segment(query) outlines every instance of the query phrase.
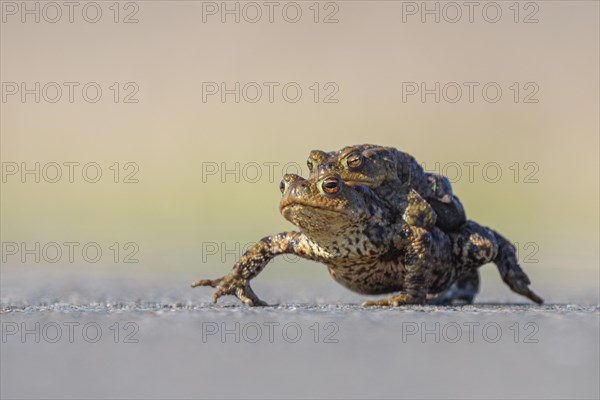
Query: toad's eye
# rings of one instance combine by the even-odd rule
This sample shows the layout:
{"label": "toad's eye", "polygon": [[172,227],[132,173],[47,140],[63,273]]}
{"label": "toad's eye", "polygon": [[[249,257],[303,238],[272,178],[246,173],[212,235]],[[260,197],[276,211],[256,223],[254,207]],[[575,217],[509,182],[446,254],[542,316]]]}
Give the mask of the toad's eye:
{"label": "toad's eye", "polygon": [[355,169],[360,167],[363,163],[363,157],[360,153],[354,152],[356,153],[351,153],[346,159],[347,166],[352,169]]}
{"label": "toad's eye", "polygon": [[280,185],[279,185],[281,193],[283,194],[285,191],[286,186],[284,181],[282,180],[281,179]]}
{"label": "toad's eye", "polygon": [[313,163],[312,159],[308,158],[310,159],[307,159],[307,166],[310,172],[314,171],[313,170]]}
{"label": "toad's eye", "polygon": [[340,189],[340,183],[338,178],[334,177],[330,177],[325,179],[324,179],[321,185],[324,192],[329,194],[333,194],[337,193]]}

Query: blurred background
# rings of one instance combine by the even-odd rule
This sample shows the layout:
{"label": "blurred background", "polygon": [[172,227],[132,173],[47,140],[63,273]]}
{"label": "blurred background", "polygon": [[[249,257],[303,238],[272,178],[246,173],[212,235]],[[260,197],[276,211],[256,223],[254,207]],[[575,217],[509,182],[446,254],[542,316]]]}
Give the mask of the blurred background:
{"label": "blurred background", "polygon": [[[448,175],[470,218],[498,230],[518,246],[520,262],[533,281],[533,288],[550,302],[599,303],[599,4],[591,1],[475,2],[473,8],[454,2],[394,2],[390,1],[276,2],[272,9],[261,2],[154,1],[78,3],[72,10],[60,3],[3,1],[0,33],[2,97],[0,116],[2,172],[1,213],[3,304],[36,304],[41,295],[60,300],[78,290],[64,283],[71,279],[150,280],[155,290],[140,294],[146,301],[162,299],[160,280],[177,279],[182,292],[172,291],[170,301],[208,302],[212,291],[189,288],[188,282],[225,275],[247,246],[261,237],[294,228],[278,214],[279,181],[285,172],[307,174],[306,159],[311,149],[332,150],[360,142],[393,146],[414,155],[428,170]],[[296,288],[324,288],[320,295],[335,304],[337,288],[323,266],[291,258],[275,260],[256,281],[257,287],[273,282],[267,302],[311,302],[311,296],[296,292]],[[482,300],[524,302],[504,287],[493,267],[484,267]],[[131,299],[131,293],[116,290],[110,298]],[[340,297],[353,304],[363,297]]]}
{"label": "blurred background", "polygon": [[[218,255],[202,261],[202,243],[218,243],[231,248],[292,227],[278,214],[278,181],[286,171],[306,174],[305,159],[311,149],[332,150],[355,143],[374,143],[396,147],[414,155],[427,169],[448,174],[471,219],[498,229],[536,260],[525,267],[534,275],[553,269],[598,276],[598,166],[598,4],[594,2],[548,2],[493,6],[483,2],[471,10],[442,3],[385,2],[282,3],[272,9],[247,3],[171,2],[118,3],[118,11],[101,2],[99,22],[93,23],[98,10],[83,3],[74,9],[71,24],[66,6],[56,24],[56,9],[38,2],[40,23],[17,3],[3,3],[2,48],[2,241],[21,243],[97,242],[104,251],[99,263],[85,266],[87,270],[114,264],[110,244],[137,243],[139,265],[119,263],[116,273],[141,266],[145,272],[173,273],[185,269],[203,276],[202,269],[222,262]],[[22,175],[24,169],[34,169],[39,162],[40,184],[34,174]],[[18,254],[2,264],[23,266]],[[219,271],[233,264],[235,256],[230,255]],[[52,183],[57,170],[58,163],[63,177]],[[98,170],[103,174],[95,184],[86,182],[94,179]],[[69,182],[69,165],[73,162],[73,183]],[[327,276],[311,268],[310,275]]]}

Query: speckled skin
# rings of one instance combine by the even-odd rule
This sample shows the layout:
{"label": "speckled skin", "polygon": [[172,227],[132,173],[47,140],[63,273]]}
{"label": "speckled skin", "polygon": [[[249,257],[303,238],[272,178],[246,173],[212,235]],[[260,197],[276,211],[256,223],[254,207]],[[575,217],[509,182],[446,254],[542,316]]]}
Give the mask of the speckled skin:
{"label": "speckled skin", "polygon": [[401,219],[394,219],[388,205],[366,186],[349,186],[336,174],[327,174],[306,180],[296,175],[286,175],[282,182],[283,197],[279,208],[284,217],[300,228],[300,232],[286,232],[263,238],[243,255],[227,276],[213,280],[199,280],[191,286],[209,286],[217,288],[213,296],[213,301],[226,294],[235,295],[247,305],[265,305],[251,289],[249,282],[261,272],[269,261],[279,254],[289,253],[325,264],[336,281],[351,290],[364,294],[400,293],[388,299],[377,301],[367,301],[363,305],[399,306],[405,304],[421,304],[447,290],[454,283],[476,272],[478,267],[492,261],[497,263],[505,281],[512,289],[538,303],[543,301],[528,288],[529,280],[516,261],[514,247],[498,234],[471,221],[464,224],[459,231],[446,233],[435,226],[429,231],[421,227],[410,225]]}
{"label": "speckled skin", "polygon": [[[423,197],[427,203],[431,204],[437,216],[436,225],[443,231],[453,231],[459,229],[466,221],[465,211],[459,199],[454,195],[449,181],[445,176],[425,172],[413,156],[394,148],[368,144],[344,147],[340,150],[327,153],[319,150],[314,150],[310,153],[307,163],[310,173],[310,177],[331,173],[338,173],[345,182],[352,186],[358,185],[369,186],[389,207],[393,214],[404,214],[419,220],[421,210],[413,207],[407,200],[408,193],[413,190]],[[414,221],[406,220],[410,225]]]}
{"label": "speckled skin", "polygon": [[[311,177],[333,172],[338,173],[348,185],[367,185],[387,204],[392,213],[392,218],[401,218],[410,225],[431,229],[430,209],[434,210],[434,224],[444,232],[457,231],[466,221],[465,211],[460,201],[453,193],[450,181],[445,176],[425,172],[415,158],[409,154],[390,147],[369,144],[346,146],[338,151],[326,152],[318,150],[311,151],[307,163]],[[479,289],[479,272],[474,272],[457,281],[446,293],[437,296],[437,302],[450,303],[456,300],[468,303],[472,302]],[[421,201],[416,201],[416,196],[422,196]]]}

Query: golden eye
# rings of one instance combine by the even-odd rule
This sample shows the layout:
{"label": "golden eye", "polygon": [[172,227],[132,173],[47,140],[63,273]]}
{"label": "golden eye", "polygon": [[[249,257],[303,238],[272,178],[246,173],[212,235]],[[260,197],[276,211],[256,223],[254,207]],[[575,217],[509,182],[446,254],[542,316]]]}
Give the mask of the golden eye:
{"label": "golden eye", "polygon": [[340,189],[340,183],[338,178],[334,177],[330,177],[325,179],[324,179],[321,185],[324,192],[329,194],[333,194],[337,193]]}
{"label": "golden eye", "polygon": [[352,169],[354,169],[358,168],[362,165],[363,161],[363,156],[359,153],[351,153],[346,159],[347,166]]}
{"label": "golden eye", "polygon": [[279,185],[281,193],[283,194],[285,191],[286,186],[284,181],[282,180],[281,179],[280,185]]}
{"label": "golden eye", "polygon": [[313,163],[312,159],[309,158],[307,161],[307,165],[310,173],[311,172],[313,171]]}

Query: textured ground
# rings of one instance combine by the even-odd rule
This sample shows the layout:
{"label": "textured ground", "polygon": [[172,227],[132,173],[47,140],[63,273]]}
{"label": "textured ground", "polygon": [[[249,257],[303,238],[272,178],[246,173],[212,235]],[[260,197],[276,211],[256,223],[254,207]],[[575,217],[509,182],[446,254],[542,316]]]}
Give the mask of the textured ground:
{"label": "textured ground", "polygon": [[40,274],[4,274],[2,281],[1,398],[439,398],[599,398],[599,312],[596,283],[592,282],[574,294],[566,294],[549,285],[536,287],[550,301],[541,308],[522,301],[497,282],[485,287],[477,305],[460,307],[413,306],[400,309],[364,309],[357,305],[365,297],[355,296],[332,282],[257,280],[254,288],[264,300],[282,304],[259,309],[240,306],[229,297],[216,306],[209,304],[210,289],[188,289],[189,279],[165,280],[78,275],[33,279]]}

